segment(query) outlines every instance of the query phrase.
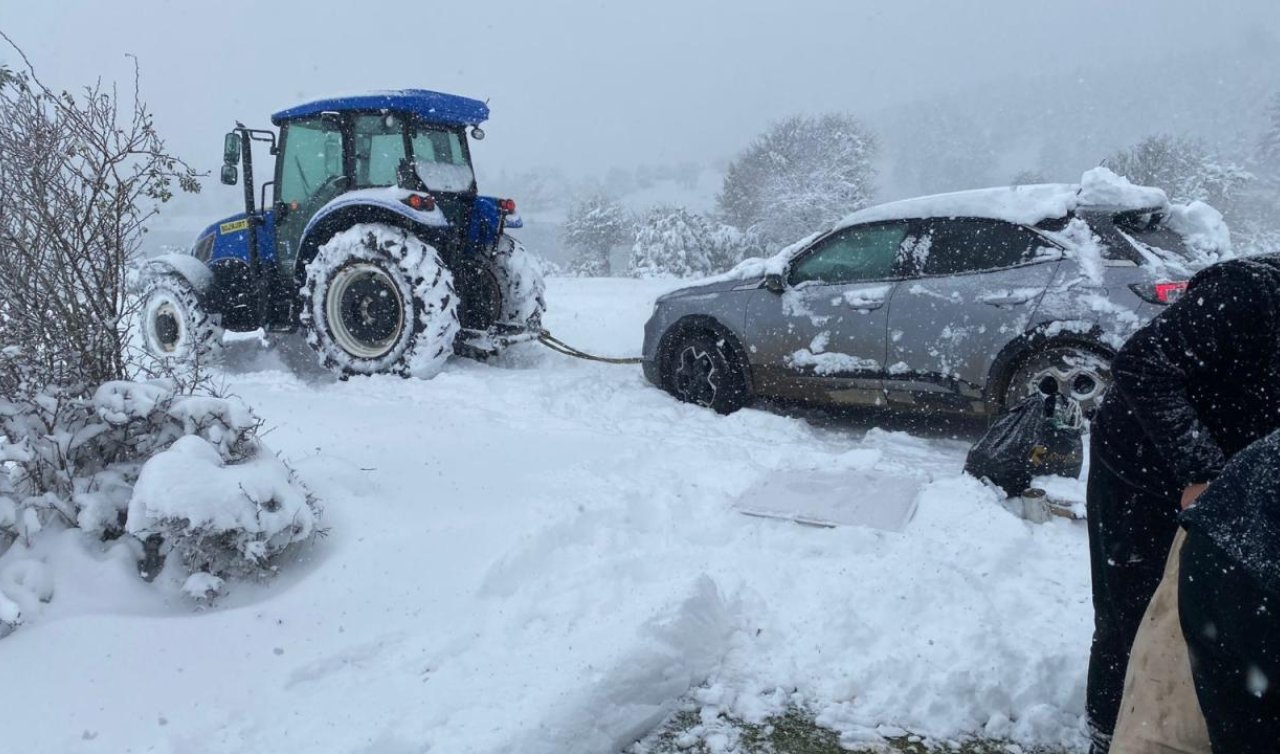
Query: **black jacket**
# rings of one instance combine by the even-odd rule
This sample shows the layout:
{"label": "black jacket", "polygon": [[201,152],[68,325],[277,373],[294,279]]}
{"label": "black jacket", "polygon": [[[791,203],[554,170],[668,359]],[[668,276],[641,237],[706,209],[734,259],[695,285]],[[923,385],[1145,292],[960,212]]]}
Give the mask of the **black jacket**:
{"label": "black jacket", "polygon": [[1221,474],[1195,504],[1181,515],[1182,524],[1189,530],[1206,535],[1235,561],[1267,591],[1273,594],[1280,594],[1280,433],[1274,433],[1250,446],[1231,459]]}
{"label": "black jacket", "polygon": [[1228,458],[1280,427],[1280,254],[1218,263],[1193,277],[1184,296],[1129,339],[1112,362],[1113,386],[1092,425],[1102,462],[1125,481],[1151,491],[1173,495],[1190,484],[1211,481],[1219,475]]}

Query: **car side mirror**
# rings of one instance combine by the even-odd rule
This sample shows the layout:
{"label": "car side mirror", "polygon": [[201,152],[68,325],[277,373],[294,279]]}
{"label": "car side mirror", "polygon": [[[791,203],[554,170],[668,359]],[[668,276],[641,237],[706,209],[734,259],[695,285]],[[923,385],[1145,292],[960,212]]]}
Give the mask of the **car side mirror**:
{"label": "car side mirror", "polygon": [[786,289],[785,282],[781,274],[769,274],[764,277],[763,285],[764,289],[776,294],[782,294]]}
{"label": "car side mirror", "polygon": [[238,182],[238,166],[231,164],[224,164],[221,169],[220,178],[222,184],[227,185],[236,185]]}
{"label": "car side mirror", "polygon": [[[235,166],[239,163],[241,156],[241,139],[238,133],[230,132],[224,136],[224,165],[231,166]],[[225,176],[223,182],[226,183]]]}

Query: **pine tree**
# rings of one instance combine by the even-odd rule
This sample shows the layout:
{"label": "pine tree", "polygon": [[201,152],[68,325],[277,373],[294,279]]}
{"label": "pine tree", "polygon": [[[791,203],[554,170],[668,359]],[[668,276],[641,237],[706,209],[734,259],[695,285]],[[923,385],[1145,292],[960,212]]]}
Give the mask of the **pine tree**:
{"label": "pine tree", "polygon": [[665,276],[688,277],[708,274],[712,269],[711,249],[712,245],[711,230],[705,219],[680,207],[660,207],[651,211],[637,229],[629,266],[631,275],[637,277],[658,277]]}
{"label": "pine tree", "polygon": [[815,118],[795,116],[773,125],[730,164],[717,203],[726,221],[741,230],[753,232],[769,244],[788,243],[811,233],[870,203],[873,193],[875,139],[856,119],[844,114],[828,114]]}
{"label": "pine tree", "polygon": [[634,224],[625,209],[618,203],[600,195],[594,195],[574,206],[570,211],[564,229],[565,245],[576,252],[569,268],[572,273],[587,276],[607,276],[611,273],[610,264],[610,254],[613,248],[626,242]]}

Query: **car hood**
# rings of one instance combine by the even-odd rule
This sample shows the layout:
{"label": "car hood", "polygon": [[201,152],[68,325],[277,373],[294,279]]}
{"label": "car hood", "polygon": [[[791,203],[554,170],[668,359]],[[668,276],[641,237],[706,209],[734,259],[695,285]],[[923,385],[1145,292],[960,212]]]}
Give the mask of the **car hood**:
{"label": "car hood", "polygon": [[764,276],[760,275],[755,277],[724,279],[714,279],[702,281],[695,281],[692,285],[672,291],[657,298],[659,304],[669,301],[698,296],[722,293],[737,290],[749,290],[757,288],[762,283]]}

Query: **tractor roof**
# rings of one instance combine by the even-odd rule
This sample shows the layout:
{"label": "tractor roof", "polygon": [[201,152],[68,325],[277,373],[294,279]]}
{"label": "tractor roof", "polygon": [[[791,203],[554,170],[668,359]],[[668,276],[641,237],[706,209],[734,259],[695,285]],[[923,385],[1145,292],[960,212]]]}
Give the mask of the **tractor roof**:
{"label": "tractor roof", "polygon": [[278,125],[291,120],[331,112],[386,110],[412,113],[432,123],[460,126],[477,125],[488,119],[489,111],[487,104],[475,99],[420,89],[404,89],[383,91],[318,100],[279,111],[272,115],[273,124]]}

